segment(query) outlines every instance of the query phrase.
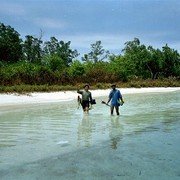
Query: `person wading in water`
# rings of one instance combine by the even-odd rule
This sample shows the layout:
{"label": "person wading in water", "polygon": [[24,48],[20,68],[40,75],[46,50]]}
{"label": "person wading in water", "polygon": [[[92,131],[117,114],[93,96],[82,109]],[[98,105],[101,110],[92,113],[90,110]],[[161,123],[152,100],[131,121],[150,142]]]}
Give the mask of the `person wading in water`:
{"label": "person wading in water", "polygon": [[89,90],[90,87],[87,83],[84,87],[84,90],[79,90],[78,88],[77,93],[78,93],[82,95],[82,100],[78,95],[78,103],[79,101],[82,106],[84,112],[88,113],[90,108],[90,103],[92,104],[93,101],[91,93]]}
{"label": "person wading in water", "polygon": [[116,85],[115,84],[111,85],[112,90],[111,90],[109,95],[109,99],[107,103],[108,106],[108,104],[111,100],[110,110],[111,108],[111,115],[113,115],[114,107],[116,110],[116,114],[119,115],[119,107],[121,104],[122,106],[124,102],[120,91],[117,89],[116,90]]}

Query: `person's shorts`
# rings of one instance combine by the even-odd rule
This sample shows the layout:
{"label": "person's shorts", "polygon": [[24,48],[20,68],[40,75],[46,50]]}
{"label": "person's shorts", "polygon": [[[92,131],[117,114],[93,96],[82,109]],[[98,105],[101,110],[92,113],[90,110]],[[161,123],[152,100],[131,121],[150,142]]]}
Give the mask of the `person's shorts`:
{"label": "person's shorts", "polygon": [[111,103],[111,107],[119,107],[121,105],[118,103]]}
{"label": "person's shorts", "polygon": [[87,106],[89,109],[89,101],[82,100],[81,104],[83,109],[85,109]]}

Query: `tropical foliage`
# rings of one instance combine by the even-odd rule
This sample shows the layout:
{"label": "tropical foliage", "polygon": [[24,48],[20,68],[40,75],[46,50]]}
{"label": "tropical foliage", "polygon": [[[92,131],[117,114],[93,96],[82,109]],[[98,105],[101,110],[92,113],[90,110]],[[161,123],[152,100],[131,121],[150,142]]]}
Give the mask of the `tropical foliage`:
{"label": "tropical foliage", "polygon": [[119,52],[119,55],[110,54],[110,51],[104,49],[100,40],[91,45],[90,52],[84,54],[80,61],[79,59],[78,61],[79,55],[78,51],[71,48],[71,41],[65,42],[63,40],[59,40],[52,36],[49,41],[43,42],[42,37],[38,38],[28,34],[23,41],[21,38],[19,33],[11,27],[0,23],[0,85],[4,86],[29,84],[32,85],[64,85],[82,83],[86,82],[95,84],[117,82],[126,82],[135,79],[158,79],[169,78],[178,80],[180,73],[180,55],[177,50],[170,48],[167,44],[162,47],[162,49],[156,49],[151,46],[146,46],[140,42],[139,38],[135,38],[131,41],[126,42],[123,50]]}

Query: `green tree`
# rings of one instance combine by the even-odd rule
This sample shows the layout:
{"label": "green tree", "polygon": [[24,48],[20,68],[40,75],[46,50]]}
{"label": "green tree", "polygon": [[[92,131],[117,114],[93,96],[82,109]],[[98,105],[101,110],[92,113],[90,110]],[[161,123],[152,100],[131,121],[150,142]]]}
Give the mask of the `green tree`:
{"label": "green tree", "polygon": [[179,76],[180,72],[180,55],[177,50],[172,49],[166,44],[163,48],[162,46],[163,62],[163,73],[165,77],[174,76]]}
{"label": "green tree", "polygon": [[16,62],[20,60],[22,56],[22,44],[21,46],[22,41],[18,32],[14,30],[11,26],[6,26],[2,23],[0,23],[0,61],[9,62]]}
{"label": "green tree", "polygon": [[109,51],[105,50],[101,44],[101,41],[97,41],[93,44],[91,44],[91,49],[90,53],[84,55],[84,57],[82,57],[82,60],[85,61],[94,61],[92,62],[96,63],[100,61],[102,61],[107,58],[108,58],[109,54]]}
{"label": "green tree", "polygon": [[130,76],[132,76],[132,70],[131,65],[130,67],[128,60],[123,56],[120,55],[116,56],[112,56],[108,67],[108,71],[112,74],[113,74],[114,77],[117,77],[117,80],[126,81],[127,81]]}
{"label": "green tree", "polygon": [[50,41],[45,42],[44,45],[44,54],[47,55],[53,55],[58,53],[58,50],[60,46],[58,41],[55,37],[51,37],[50,40]]}
{"label": "green tree", "polygon": [[162,47],[162,51],[158,49],[154,49],[151,45],[147,49],[145,45],[141,45],[139,40],[140,39],[136,38],[132,41],[129,41],[125,43],[124,53],[124,57],[128,60],[127,67],[127,68],[132,70],[132,74],[146,78],[150,75],[152,79],[157,79],[159,74],[164,75],[164,77],[174,76],[178,76],[180,72],[180,56],[177,50],[172,49],[166,45]]}
{"label": "green tree", "polygon": [[134,40],[133,41],[129,41],[125,43],[125,48],[123,49],[124,55],[125,60],[127,61],[126,66],[127,64],[127,69],[131,71],[132,75],[138,76],[146,78],[148,76],[148,72],[147,68],[146,63],[149,57],[149,54],[147,49],[145,45],[142,44],[141,46],[140,41],[138,38],[134,38]]}
{"label": "green tree", "polygon": [[94,83],[101,82],[109,82],[111,81],[110,72],[109,74],[107,70],[108,66],[108,64],[110,63],[102,61],[95,63],[93,61],[89,61],[84,63],[85,73],[85,78],[86,82],[96,82]]}
{"label": "green tree", "polygon": [[63,60],[65,66],[69,66],[73,59],[77,57],[79,55],[77,51],[78,50],[72,50],[70,47],[71,42],[70,41],[66,42],[62,41],[58,41],[55,37],[51,37],[50,40],[50,41],[45,42],[44,45],[44,55],[52,55],[56,54],[57,56]]}
{"label": "green tree", "polygon": [[85,70],[84,66],[80,61],[76,60],[71,64],[71,66],[69,68],[69,73],[71,77],[83,76],[84,72],[85,74]]}
{"label": "green tree", "polygon": [[69,41],[67,42],[61,41],[59,42],[60,46],[58,49],[58,54],[63,60],[65,65],[67,66],[71,65],[69,64],[73,62],[71,61],[79,55],[77,51],[78,50],[72,50],[70,47],[71,42]]}
{"label": "green tree", "polygon": [[42,42],[41,40],[30,35],[27,35],[25,40],[23,44],[23,52],[25,59],[29,62],[40,62],[42,57],[42,51],[41,46]]}
{"label": "green tree", "polygon": [[62,70],[67,67],[64,65],[64,61],[56,54],[51,54],[53,55],[48,55],[43,57],[42,60],[42,65],[43,65],[50,68],[52,71],[64,71]]}
{"label": "green tree", "polygon": [[128,53],[132,53],[133,52],[131,51],[138,52],[138,48],[140,45],[140,40],[138,38],[134,38],[134,40],[133,41],[129,41],[125,42],[125,47],[122,51],[128,54]]}
{"label": "green tree", "polygon": [[149,55],[148,53],[149,56],[147,60],[146,59],[146,64],[147,68],[149,71],[151,75],[152,80],[153,79],[157,79],[158,75],[161,73],[162,73],[163,60],[163,56],[162,52],[158,49],[155,49],[151,46],[150,46],[146,49],[148,49]]}

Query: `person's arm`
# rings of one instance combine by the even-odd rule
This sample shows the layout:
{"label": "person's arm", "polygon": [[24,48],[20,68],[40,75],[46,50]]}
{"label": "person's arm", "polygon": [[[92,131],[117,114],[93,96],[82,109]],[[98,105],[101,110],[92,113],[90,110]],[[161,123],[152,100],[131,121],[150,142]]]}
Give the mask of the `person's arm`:
{"label": "person's arm", "polygon": [[112,90],[109,95],[109,100],[108,98],[107,104],[111,101],[112,97]]}
{"label": "person's arm", "polygon": [[92,95],[90,91],[89,100],[90,98],[90,102],[92,102]]}
{"label": "person's arm", "polygon": [[77,92],[79,94],[83,94],[83,91],[82,91],[78,89]]}
{"label": "person's arm", "polygon": [[123,105],[124,103],[124,102],[121,92],[119,90],[119,98],[121,101]]}
{"label": "person's arm", "polygon": [[120,98],[122,103],[124,104],[124,101],[122,97]]}

